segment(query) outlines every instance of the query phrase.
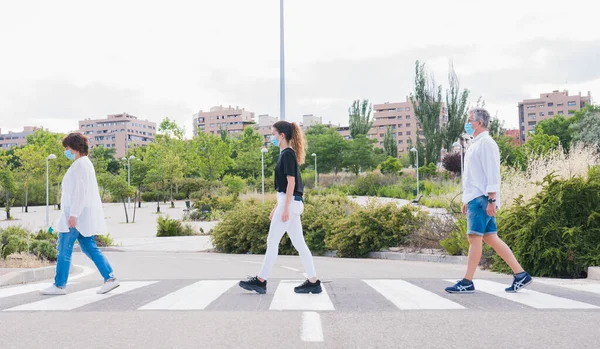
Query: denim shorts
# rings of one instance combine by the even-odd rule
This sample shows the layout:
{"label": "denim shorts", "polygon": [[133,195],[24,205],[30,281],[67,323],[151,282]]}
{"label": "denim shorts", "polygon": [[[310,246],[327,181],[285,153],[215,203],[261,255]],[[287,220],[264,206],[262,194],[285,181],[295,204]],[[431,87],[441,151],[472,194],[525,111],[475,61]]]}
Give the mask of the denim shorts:
{"label": "denim shorts", "polygon": [[482,236],[497,233],[497,229],[496,218],[488,216],[486,211],[488,203],[487,196],[480,196],[467,203],[467,234],[477,235]]}

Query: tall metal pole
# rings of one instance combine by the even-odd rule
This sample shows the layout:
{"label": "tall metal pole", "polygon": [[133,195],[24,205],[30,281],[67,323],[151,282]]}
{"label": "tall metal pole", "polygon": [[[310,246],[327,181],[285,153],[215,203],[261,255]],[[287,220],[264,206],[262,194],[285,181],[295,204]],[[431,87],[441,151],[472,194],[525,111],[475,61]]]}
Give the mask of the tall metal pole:
{"label": "tall metal pole", "polygon": [[284,45],[284,7],[283,0],[280,0],[280,120],[285,120],[285,68]]}
{"label": "tall metal pole", "polygon": [[47,156],[46,161],[46,215],[45,228],[43,229],[48,229],[49,227],[49,168],[48,170],[49,164],[49,159]]}
{"label": "tall metal pole", "polygon": [[416,165],[417,169],[416,174],[417,172],[417,198],[419,195],[419,174],[418,157],[418,150],[416,150]]}
{"label": "tall metal pole", "polygon": [[264,180],[264,151],[261,150],[261,154],[262,172],[262,202],[264,205],[264,185],[265,187]]}
{"label": "tall metal pole", "polygon": [[318,178],[317,161],[317,156],[315,153],[315,188],[317,188],[318,184]]}
{"label": "tall metal pole", "polygon": [[[130,157],[127,158],[128,175],[128,186],[130,186]],[[130,201],[130,197],[128,197],[128,209],[131,209]]]}

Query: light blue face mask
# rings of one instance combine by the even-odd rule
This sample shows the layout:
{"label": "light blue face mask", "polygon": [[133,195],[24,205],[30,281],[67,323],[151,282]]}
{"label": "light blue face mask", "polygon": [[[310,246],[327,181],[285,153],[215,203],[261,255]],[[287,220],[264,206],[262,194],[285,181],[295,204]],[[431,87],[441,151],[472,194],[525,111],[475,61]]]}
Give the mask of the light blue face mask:
{"label": "light blue face mask", "polygon": [[70,160],[74,160],[75,159],[75,155],[72,153],[70,149],[64,151],[64,155]]}
{"label": "light blue face mask", "polygon": [[472,136],[474,132],[474,129],[470,121],[465,125],[464,129],[465,131],[468,135]]}
{"label": "light blue face mask", "polygon": [[272,135],[270,140],[273,145],[277,147],[280,145],[280,142],[277,138],[276,140],[276,136]]}

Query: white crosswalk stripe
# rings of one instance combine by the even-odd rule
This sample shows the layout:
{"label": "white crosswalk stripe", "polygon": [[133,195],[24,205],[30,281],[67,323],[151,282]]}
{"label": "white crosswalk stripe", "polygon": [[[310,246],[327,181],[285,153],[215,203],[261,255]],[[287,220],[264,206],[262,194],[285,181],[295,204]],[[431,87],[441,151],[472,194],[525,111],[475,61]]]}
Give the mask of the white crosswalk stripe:
{"label": "white crosswalk stripe", "polygon": [[50,298],[39,301],[22,305],[12,308],[3,311],[66,311],[76,309],[83,306],[100,301],[143,287],[156,283],[158,281],[122,281],[119,287],[106,294],[96,294],[97,287],[65,295],[57,296],[47,296]]}
{"label": "white crosswalk stripe", "polygon": [[387,280],[362,280],[367,284],[399,308],[403,310],[420,310],[465,309],[462,305],[449,300],[429,291],[402,280]]}
{"label": "white crosswalk stripe", "polygon": [[138,310],[203,310],[238,282],[234,280],[203,280],[171,293],[157,300],[143,306]]}
{"label": "white crosswalk stripe", "polygon": [[[18,286],[14,286],[5,288],[0,288],[0,299],[28,293],[32,292],[36,292],[47,288],[53,285],[50,283],[38,283],[36,284],[30,284]],[[71,285],[78,284],[74,282],[69,284]]]}
{"label": "white crosswalk stripe", "polygon": [[[474,280],[476,292],[484,292],[500,298],[508,300],[538,309],[599,309],[600,307],[594,305],[556,296],[527,289],[523,289],[516,293],[509,293],[505,292],[506,285],[497,282],[486,280]],[[456,281],[450,280],[445,280],[449,282],[453,283]]]}
{"label": "white crosswalk stripe", "polygon": [[304,280],[282,280],[279,284],[270,306],[270,310],[301,310],[324,311],[336,310],[327,293],[326,287],[322,284],[322,293],[318,294],[296,294],[294,291],[294,287],[300,285]]}
{"label": "white crosswalk stripe", "polygon": [[540,283],[565,288],[572,290],[587,292],[596,294],[600,294],[600,283],[596,283],[585,280],[567,280],[545,279],[536,279],[536,283]]}

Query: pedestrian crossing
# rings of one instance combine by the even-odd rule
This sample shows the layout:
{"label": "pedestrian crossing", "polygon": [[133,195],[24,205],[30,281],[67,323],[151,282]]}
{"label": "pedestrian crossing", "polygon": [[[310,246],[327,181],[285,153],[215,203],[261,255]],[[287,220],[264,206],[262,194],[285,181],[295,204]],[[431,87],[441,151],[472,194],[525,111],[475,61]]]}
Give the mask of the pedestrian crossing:
{"label": "pedestrian crossing", "polygon": [[507,293],[503,290],[509,283],[505,281],[475,280],[476,294],[445,294],[444,287],[455,281],[442,279],[419,279],[415,280],[391,279],[341,279],[322,284],[324,291],[320,294],[297,294],[292,290],[304,280],[270,280],[267,294],[261,295],[243,290],[237,286],[238,280],[175,280],[121,281],[121,286],[106,295],[95,294],[99,286],[88,282],[73,283],[69,285],[69,294],[62,296],[40,296],[39,291],[50,284],[33,284],[4,288],[0,288],[0,312],[78,311],[291,311],[326,312],[369,311],[413,311],[524,310],[536,311],[545,310],[600,310],[600,288],[589,287],[583,290],[561,285],[536,284],[518,293]]}

